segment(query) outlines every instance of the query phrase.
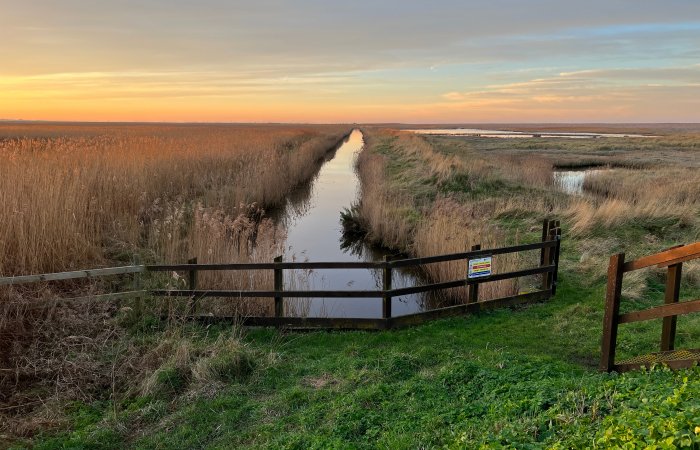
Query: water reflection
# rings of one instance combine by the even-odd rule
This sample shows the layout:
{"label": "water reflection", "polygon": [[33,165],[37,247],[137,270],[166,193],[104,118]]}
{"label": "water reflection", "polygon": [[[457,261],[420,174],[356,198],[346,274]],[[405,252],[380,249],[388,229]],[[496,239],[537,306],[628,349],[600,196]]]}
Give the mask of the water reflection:
{"label": "water reflection", "polygon": [[[354,167],[355,157],[364,145],[363,134],[358,130],[353,130],[346,140],[333,152],[312,181],[294,191],[277,217],[287,227],[287,245],[284,257],[286,261],[311,261],[318,262],[341,261],[378,261],[388,254],[387,250],[372,248],[360,241],[344,238],[340,217],[341,211],[356,202],[360,186]],[[341,270],[285,271],[285,289],[292,290],[380,290],[382,285],[381,274],[375,270]],[[315,317],[381,317],[381,299],[330,298],[326,299],[291,299],[285,299],[288,314]],[[439,298],[417,295],[393,298],[392,307],[394,316],[421,311],[429,304],[434,307]],[[403,287],[421,284],[420,273],[408,271],[395,271],[394,276],[394,287]]]}
{"label": "water reflection", "polygon": [[465,128],[453,128],[449,129],[412,129],[406,130],[417,134],[432,135],[466,136],[492,138],[558,138],[581,139],[608,138],[646,138],[657,137],[650,135],[613,133],[566,132],[548,132],[544,131],[528,132],[524,132],[501,130],[496,130]]}
{"label": "water reflection", "polygon": [[585,169],[583,170],[566,170],[554,171],[554,179],[555,185],[565,192],[572,195],[582,195],[584,191],[584,182],[587,176],[594,175],[611,169]]}

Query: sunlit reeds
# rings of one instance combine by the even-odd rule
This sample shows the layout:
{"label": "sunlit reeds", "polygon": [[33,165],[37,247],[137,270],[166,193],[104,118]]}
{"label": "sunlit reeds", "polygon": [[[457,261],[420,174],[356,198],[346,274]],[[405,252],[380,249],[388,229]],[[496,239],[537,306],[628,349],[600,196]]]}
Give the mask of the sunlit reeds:
{"label": "sunlit reeds", "polygon": [[[213,211],[219,210],[226,215],[236,214],[239,204],[273,206],[283,200],[290,188],[311,176],[316,168],[314,162],[339,140],[346,130],[336,127],[315,128],[309,127],[125,126],[102,129],[101,134],[91,135],[95,128],[87,127],[86,135],[52,136],[51,130],[45,130],[50,137],[35,136],[0,139],[0,209],[4,212],[0,217],[0,275],[38,273],[80,268],[101,263],[106,260],[123,258],[141,248],[147,248],[153,232],[170,219],[187,228],[193,217],[193,200]],[[163,249],[160,258],[172,250]]]}

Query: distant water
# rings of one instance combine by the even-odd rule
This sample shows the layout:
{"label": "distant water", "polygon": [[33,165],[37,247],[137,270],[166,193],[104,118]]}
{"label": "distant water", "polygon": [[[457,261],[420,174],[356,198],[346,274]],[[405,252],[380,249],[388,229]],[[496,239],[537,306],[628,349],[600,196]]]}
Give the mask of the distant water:
{"label": "distant water", "polygon": [[457,128],[455,129],[412,129],[406,130],[417,134],[434,135],[466,136],[477,137],[502,138],[559,138],[582,139],[609,138],[645,138],[656,137],[650,135],[611,133],[562,132],[549,132],[545,131],[539,132],[521,132],[502,130],[476,129],[464,128]]}

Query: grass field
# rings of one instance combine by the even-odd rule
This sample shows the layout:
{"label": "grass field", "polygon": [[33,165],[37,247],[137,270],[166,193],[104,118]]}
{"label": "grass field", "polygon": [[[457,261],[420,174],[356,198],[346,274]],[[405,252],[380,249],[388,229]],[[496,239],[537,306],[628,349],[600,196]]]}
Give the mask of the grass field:
{"label": "grass field", "polygon": [[[700,133],[696,130],[649,127],[663,137],[646,140],[489,139],[415,136],[390,130],[365,127],[366,148],[357,162],[364,191],[352,218],[368,230],[368,238],[416,256],[468,249],[474,242],[486,246],[539,240],[541,218],[554,216],[562,221],[563,239],[558,295],[545,304],[439,321],[402,331],[285,333],[272,330],[243,330],[237,326],[165,325],[148,316],[133,322],[127,311],[116,312],[110,321],[119,336],[96,352],[109,376],[90,393],[37,408],[19,419],[6,411],[1,432],[15,447],[54,448],[550,448],[675,448],[700,446],[700,369],[673,372],[660,368],[621,375],[597,373],[607,258],[616,251],[626,251],[630,258],[700,239],[700,185],[695,168],[700,164]],[[663,272],[650,269],[627,279],[623,292],[623,309],[640,309],[663,301]],[[661,326],[659,321],[620,326],[619,359],[658,349]],[[613,171],[587,179],[585,196],[571,196],[556,189],[551,180],[554,166],[612,165]],[[679,317],[677,347],[699,347],[700,317]],[[687,264],[681,297],[697,298],[700,293],[700,265]],[[524,286],[502,283],[485,293],[495,297]],[[447,277],[458,269],[445,264],[430,274],[434,278]],[[502,262],[513,267],[523,262],[516,260]],[[586,131],[606,131],[591,125]]]}

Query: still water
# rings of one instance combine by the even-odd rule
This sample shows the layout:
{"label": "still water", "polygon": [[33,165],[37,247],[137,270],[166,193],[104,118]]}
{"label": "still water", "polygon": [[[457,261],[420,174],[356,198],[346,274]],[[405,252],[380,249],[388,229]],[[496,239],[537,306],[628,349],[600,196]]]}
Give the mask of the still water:
{"label": "still water", "polygon": [[[355,158],[364,145],[363,136],[359,130],[354,130],[336,149],[331,152],[315,178],[308,184],[297,189],[289,198],[281,219],[287,230],[287,245],[284,256],[285,261],[339,262],[344,261],[380,261],[389,252],[371,248],[361,242],[344,242],[339,214],[358,200],[360,183],[354,169]],[[382,285],[380,271],[359,269],[337,270],[326,269],[309,272],[285,270],[285,290],[380,290]],[[381,298],[361,298],[295,299],[289,298],[284,300],[287,307],[286,315],[316,317],[350,317],[376,318],[381,317]],[[393,298],[391,315],[396,316],[422,311],[433,300],[422,294]],[[397,271],[393,274],[395,288],[422,284],[418,274]]]}
{"label": "still water", "polygon": [[586,177],[610,170],[611,169],[587,169],[583,170],[558,170],[553,172],[555,185],[565,192],[572,195],[582,195],[584,191],[584,182]]}

